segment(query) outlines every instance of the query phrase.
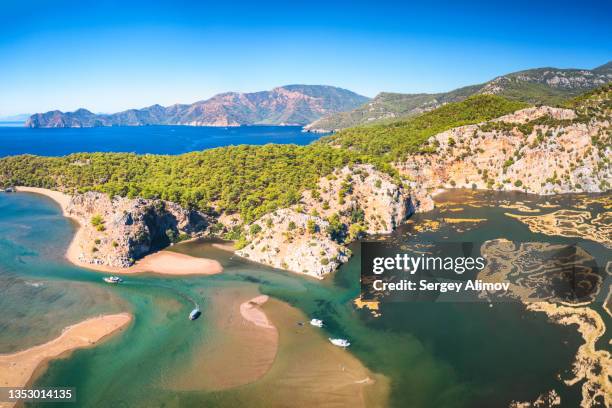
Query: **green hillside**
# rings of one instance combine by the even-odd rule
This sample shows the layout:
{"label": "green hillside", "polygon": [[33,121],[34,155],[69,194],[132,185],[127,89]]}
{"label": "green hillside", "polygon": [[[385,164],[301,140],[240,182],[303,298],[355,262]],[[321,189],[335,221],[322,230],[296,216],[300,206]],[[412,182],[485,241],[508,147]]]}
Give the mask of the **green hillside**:
{"label": "green hillside", "polygon": [[504,115],[528,106],[524,102],[513,101],[494,95],[476,95],[468,98],[461,102],[451,103],[416,117],[405,120],[397,120],[390,123],[361,126],[343,130],[333,135],[321,139],[319,143],[323,143],[337,146],[357,152],[382,158],[386,160],[399,160],[411,153],[419,152],[422,148],[423,143],[431,136],[454,127],[485,121]]}
{"label": "green hillside", "polygon": [[140,155],[125,153],[85,153],[73,154],[63,157],[44,157],[24,155],[0,159],[0,185],[23,185],[47,188],[71,192],[97,191],[120,196],[164,199],[211,213],[220,212],[239,213],[248,222],[279,207],[285,207],[297,202],[303,189],[314,186],[320,177],[330,173],[335,168],[354,163],[378,161],[350,151],[338,149],[325,145],[298,146],[294,145],[276,145],[254,146],[242,145],[219,148],[175,156],[165,155]]}
{"label": "green hillside", "polygon": [[367,103],[351,111],[327,115],[308,125],[306,129],[317,131],[323,130],[332,131],[360,125],[379,123],[389,119],[408,118],[450,102],[457,102],[475,94],[492,94],[531,104],[557,106],[582,93],[601,86],[612,81],[612,63],[608,63],[591,70],[579,69],[562,69],[550,67],[526,70],[503,75],[484,83],[461,88],[444,93],[428,94],[407,94],[383,92]]}

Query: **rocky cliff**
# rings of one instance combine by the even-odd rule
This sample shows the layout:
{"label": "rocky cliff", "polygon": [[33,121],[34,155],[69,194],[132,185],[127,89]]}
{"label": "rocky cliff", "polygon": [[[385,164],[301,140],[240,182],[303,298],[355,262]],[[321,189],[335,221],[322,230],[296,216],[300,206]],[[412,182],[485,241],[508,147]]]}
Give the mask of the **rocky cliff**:
{"label": "rocky cliff", "polygon": [[321,179],[316,187],[303,193],[299,204],[289,208],[276,211],[261,218],[248,226],[247,245],[236,253],[254,261],[320,278],[333,271],[351,255],[345,244],[365,233],[374,234],[389,233],[404,221],[414,209],[409,192],[399,185],[388,175],[377,170],[371,165],[357,165],[350,167],[344,167]]}
{"label": "rocky cliff", "polygon": [[90,192],[73,196],[66,210],[66,214],[77,219],[81,227],[75,242],[79,260],[86,263],[124,268],[132,265],[135,261],[152,252],[163,248],[183,238],[197,235],[205,231],[209,223],[209,219],[201,213],[184,209],[176,204],[159,200],[131,199],[119,197],[111,198],[101,193]]}
{"label": "rocky cliff", "polygon": [[288,85],[268,91],[249,93],[230,92],[216,95],[209,99],[191,104],[177,104],[166,107],[155,105],[141,109],[133,109],[113,114],[95,114],[85,109],[69,112],[54,111],[34,114],[26,122],[26,127],[36,128],[122,126],[168,125],[215,126],[232,126],[261,124],[278,125],[304,125],[324,115],[353,109],[369,99],[347,90],[330,86],[310,85]]}
{"label": "rocky cliff", "polygon": [[402,175],[410,179],[413,186],[425,195],[438,188],[450,188],[454,187],[521,191],[538,194],[555,194],[575,192],[601,192],[609,190],[612,177],[609,159],[612,153],[609,106],[599,106],[600,112],[591,112],[587,115],[573,110],[548,107],[544,106],[524,109],[489,122],[459,127],[441,133],[429,139],[428,144],[435,149],[435,153],[415,155],[405,162],[395,164]]}

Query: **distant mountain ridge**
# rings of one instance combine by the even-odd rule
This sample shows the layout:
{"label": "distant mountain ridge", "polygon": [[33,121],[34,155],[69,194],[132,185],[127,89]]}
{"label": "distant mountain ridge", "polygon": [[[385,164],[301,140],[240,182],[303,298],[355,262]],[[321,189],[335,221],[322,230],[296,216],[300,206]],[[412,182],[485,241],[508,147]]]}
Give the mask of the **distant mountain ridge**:
{"label": "distant mountain ridge", "polygon": [[446,93],[426,94],[407,94],[383,92],[361,106],[351,111],[332,114],[323,117],[306,126],[306,130],[323,132],[342,129],[358,125],[413,116],[451,102],[461,101],[472,95],[479,94],[492,94],[536,105],[544,104],[557,105],[568,99],[612,81],[612,61],[591,70],[580,69],[536,68],[503,75],[485,83],[461,88]]}
{"label": "distant mountain ridge", "polygon": [[327,114],[354,109],[366,102],[368,98],[342,88],[320,85],[287,85],[267,91],[248,93],[229,92],[216,95],[209,99],[191,104],[177,104],[166,107],[157,104],[141,109],[132,109],[112,114],[95,114],[86,109],[79,109],[73,112],[52,111],[31,115],[24,126],[35,128],[124,126],[168,125],[215,126],[264,125],[305,125]]}

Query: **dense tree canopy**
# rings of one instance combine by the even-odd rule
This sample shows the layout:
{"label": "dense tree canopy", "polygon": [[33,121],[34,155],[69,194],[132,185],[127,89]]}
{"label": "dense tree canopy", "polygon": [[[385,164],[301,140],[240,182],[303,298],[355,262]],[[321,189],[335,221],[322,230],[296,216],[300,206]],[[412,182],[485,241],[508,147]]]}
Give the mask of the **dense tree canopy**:
{"label": "dense tree canopy", "polygon": [[0,184],[11,185],[25,185],[80,192],[92,190],[129,197],[160,198],[210,212],[228,211],[240,213],[247,222],[280,207],[284,207],[297,202],[303,190],[314,186],[320,177],[330,173],[334,169],[348,164],[378,161],[356,153],[323,145],[298,146],[294,145],[270,145],[261,146],[232,146],[174,156],[164,155],[140,155],[124,153],[81,153],[60,157],[43,157],[24,155],[0,159]]}
{"label": "dense tree canopy", "polygon": [[436,134],[455,127],[486,121],[515,111],[528,106],[524,103],[510,100],[494,95],[477,95],[468,98],[462,102],[450,103],[439,108],[410,119],[390,121],[389,123],[372,125],[360,126],[343,130],[335,134],[322,139],[319,143],[325,143],[356,151],[389,160],[400,160],[409,154],[419,152],[428,138]]}

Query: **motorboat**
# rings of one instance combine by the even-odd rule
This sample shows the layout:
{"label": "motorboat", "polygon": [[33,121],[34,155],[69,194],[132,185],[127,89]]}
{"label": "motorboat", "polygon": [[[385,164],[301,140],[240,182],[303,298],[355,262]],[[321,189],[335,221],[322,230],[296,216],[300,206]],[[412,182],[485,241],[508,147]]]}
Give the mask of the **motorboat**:
{"label": "motorboat", "polygon": [[190,320],[196,320],[199,316],[200,318],[201,312],[199,308],[195,308],[190,312],[189,317]]}
{"label": "motorboat", "polygon": [[117,276],[109,276],[111,277],[107,277],[103,278],[104,281],[111,284],[117,284],[123,282],[123,281],[124,280]]}
{"label": "motorboat", "polygon": [[344,339],[337,338],[333,339],[334,338],[329,338],[330,342],[334,345],[340,347],[346,348],[346,347],[350,346],[351,343],[348,340]]}
{"label": "motorboat", "polygon": [[314,318],[312,319],[311,319],[310,323],[312,326],[319,327],[319,328],[323,327],[323,321],[319,319]]}

